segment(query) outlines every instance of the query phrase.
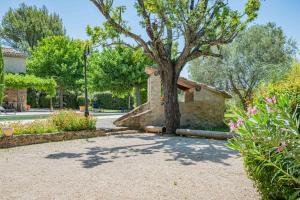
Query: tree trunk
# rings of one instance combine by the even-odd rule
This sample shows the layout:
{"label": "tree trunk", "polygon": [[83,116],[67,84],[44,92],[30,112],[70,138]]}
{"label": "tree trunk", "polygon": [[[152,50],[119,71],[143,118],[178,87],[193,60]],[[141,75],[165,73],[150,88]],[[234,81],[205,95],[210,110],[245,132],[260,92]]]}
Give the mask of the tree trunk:
{"label": "tree trunk", "polygon": [[141,105],[141,93],[140,86],[136,86],[135,88],[136,100],[137,107]]}
{"label": "tree trunk", "polygon": [[50,97],[50,111],[53,111],[53,104],[52,97]]}
{"label": "tree trunk", "polygon": [[59,92],[59,103],[61,110],[63,107],[63,97],[64,91],[62,87],[60,87]]}
{"label": "tree trunk", "polygon": [[174,66],[170,66],[167,70],[160,73],[161,75],[162,83],[164,94],[164,105],[165,119],[166,133],[171,134],[175,134],[176,130],[176,129],[180,127],[180,118],[181,116],[179,108],[178,97],[177,87],[178,75],[176,75],[175,67]]}
{"label": "tree trunk", "polygon": [[129,93],[128,98],[128,111],[132,110],[131,109],[131,97]]}

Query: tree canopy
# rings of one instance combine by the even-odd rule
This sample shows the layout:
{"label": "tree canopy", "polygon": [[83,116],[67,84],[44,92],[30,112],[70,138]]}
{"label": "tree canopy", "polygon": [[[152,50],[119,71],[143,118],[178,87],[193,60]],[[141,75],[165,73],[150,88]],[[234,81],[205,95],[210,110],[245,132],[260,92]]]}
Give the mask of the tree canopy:
{"label": "tree canopy", "polygon": [[29,88],[44,92],[48,94],[48,95],[52,97],[55,96],[56,92],[56,88],[57,86],[55,80],[50,78],[51,79],[40,78],[33,75],[29,75],[11,74],[6,74],[5,77],[5,87],[10,88],[21,89],[25,89]]}
{"label": "tree canopy", "polygon": [[[62,36],[52,36],[50,37],[44,38],[32,52],[32,56],[28,59],[27,64],[28,68],[28,72],[35,75],[39,77],[52,78],[57,82],[58,87],[60,91],[60,97],[63,98],[63,91],[68,90],[76,89],[80,88],[81,81],[83,78],[83,71],[84,65],[83,61],[84,43],[79,40],[73,40],[68,37]],[[60,104],[62,108],[62,101],[62,98]]]}
{"label": "tree canopy", "polygon": [[[139,30],[133,30],[130,26],[130,20],[122,18],[126,10],[126,6],[111,0],[90,0],[104,17],[105,21],[102,27],[97,27],[93,29],[89,27],[87,29],[88,34],[91,35],[93,42],[107,45],[122,43],[132,48],[142,47],[145,54],[149,56],[158,66],[158,71],[161,78],[165,97],[165,108],[166,128],[168,133],[174,133],[176,129],[180,126],[180,114],[177,93],[177,81],[182,70],[186,63],[200,56],[222,56],[217,52],[213,52],[212,47],[218,46],[223,44],[230,43],[240,31],[244,29],[248,23],[255,19],[258,10],[260,6],[260,0],[248,0],[246,4],[243,13],[237,10],[231,9],[228,1],[222,0],[201,0],[197,1],[191,0],[134,0],[134,6],[139,17],[141,27],[144,33]],[[128,37],[131,41],[127,42]]]}
{"label": "tree canopy", "polygon": [[93,53],[93,54],[89,61],[90,65],[93,70],[91,75],[92,79],[93,87],[95,91],[110,91],[118,95],[122,95],[127,94],[131,92],[134,87],[138,90],[137,95],[137,101],[139,101],[140,90],[146,83],[147,77],[144,71],[146,66],[152,65],[152,61],[142,53],[144,52],[140,50],[134,51],[128,47],[119,46],[115,48],[108,48],[104,49],[101,53]]}
{"label": "tree canopy", "polygon": [[0,104],[1,106],[4,95],[4,64],[2,51],[2,47],[0,45]]}
{"label": "tree canopy", "polygon": [[[212,83],[214,85],[226,89],[229,87],[239,98],[245,107],[247,103],[251,103],[254,89],[260,84],[279,80],[286,74],[290,67],[296,50],[295,42],[285,36],[281,28],[276,26],[275,24],[270,23],[265,25],[255,25],[238,35],[232,44],[223,46],[224,60],[209,59],[205,59],[201,61],[196,61],[192,62],[190,70],[193,79],[204,82],[209,81],[210,77],[214,77],[216,81],[222,84]],[[197,71],[198,68],[202,70]],[[207,76],[202,75],[207,74]]]}
{"label": "tree canopy", "polygon": [[25,52],[29,52],[29,49],[35,47],[38,43],[38,41],[48,36],[57,35],[65,35],[65,30],[61,18],[56,13],[50,14],[45,6],[41,8],[37,8],[36,6],[28,6],[23,3],[16,9],[10,9],[3,17],[0,29],[0,35],[3,40],[10,46],[16,49],[21,50]]}

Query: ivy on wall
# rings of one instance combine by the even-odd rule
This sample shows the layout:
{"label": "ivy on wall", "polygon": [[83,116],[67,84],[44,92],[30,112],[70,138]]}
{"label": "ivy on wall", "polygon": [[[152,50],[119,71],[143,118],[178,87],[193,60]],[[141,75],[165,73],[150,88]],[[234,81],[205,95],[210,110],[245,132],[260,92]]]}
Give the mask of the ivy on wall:
{"label": "ivy on wall", "polygon": [[6,74],[5,77],[5,87],[9,88],[22,89],[30,88],[33,89],[47,93],[49,96],[54,97],[56,94],[56,89],[57,85],[54,79],[52,79],[40,78],[33,75],[29,75],[11,74]]}

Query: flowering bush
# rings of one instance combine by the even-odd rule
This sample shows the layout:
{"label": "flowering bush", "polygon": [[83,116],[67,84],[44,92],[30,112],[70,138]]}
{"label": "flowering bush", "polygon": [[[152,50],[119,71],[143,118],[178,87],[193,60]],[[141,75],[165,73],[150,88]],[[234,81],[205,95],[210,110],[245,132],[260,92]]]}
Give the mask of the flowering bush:
{"label": "flowering bush", "polygon": [[94,130],[96,127],[96,122],[95,118],[91,117],[87,117],[87,118],[82,114],[70,111],[61,111],[51,115],[49,119],[45,120],[37,120],[33,122],[29,123],[14,123],[0,124],[0,130],[1,132],[3,127],[10,127],[14,129],[14,135],[29,134],[36,134],[51,133],[61,131],[69,131],[90,130]]}
{"label": "flowering bush", "polygon": [[14,129],[14,135],[29,134],[37,134],[48,133],[57,132],[58,130],[56,126],[49,120],[44,120],[46,121],[35,121],[31,123],[24,123],[26,124],[18,123],[0,124],[1,132],[3,127],[10,127]]}
{"label": "flowering bush", "polygon": [[95,129],[96,125],[96,121],[95,118],[91,117],[92,116],[86,117],[83,114],[74,112],[72,111],[61,111],[56,113],[55,113],[50,116],[50,119],[53,123],[58,129],[58,130],[69,131],[88,130],[90,130]]}
{"label": "flowering bush", "polygon": [[238,111],[235,119],[229,123],[231,130],[240,135],[230,140],[228,146],[233,149],[238,150],[244,158],[244,163],[250,178],[254,180],[255,184],[262,195],[263,199],[300,199],[300,135],[297,126],[300,122],[291,114],[290,105],[290,101],[288,96],[278,96],[277,100],[275,96],[265,99],[260,99],[255,102],[253,107],[249,107],[247,112],[242,111]]}

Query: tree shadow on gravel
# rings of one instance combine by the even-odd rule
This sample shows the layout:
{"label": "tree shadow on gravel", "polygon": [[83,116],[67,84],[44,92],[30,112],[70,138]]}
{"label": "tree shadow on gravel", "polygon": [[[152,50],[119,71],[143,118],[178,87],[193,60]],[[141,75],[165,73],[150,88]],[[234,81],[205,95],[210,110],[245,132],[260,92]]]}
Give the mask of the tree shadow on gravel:
{"label": "tree shadow on gravel", "polygon": [[[130,145],[114,147],[102,147],[98,145],[84,149],[82,153],[72,153],[62,152],[53,154],[49,154],[46,158],[51,159],[76,159],[81,162],[84,168],[92,168],[103,164],[112,162],[116,159],[133,157],[141,155],[148,155],[158,153],[164,153],[170,155],[170,158],[165,160],[166,161],[178,162],[183,165],[194,165],[198,162],[213,162],[225,165],[231,165],[226,162],[226,160],[238,154],[235,151],[231,150],[225,146],[225,141],[212,140],[206,139],[201,139],[182,137],[170,137],[146,134],[144,135],[140,134],[138,135],[124,135],[114,136],[115,138],[129,142],[126,140],[141,140],[135,145]],[[137,141],[133,141],[134,144]]]}

